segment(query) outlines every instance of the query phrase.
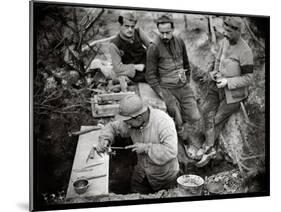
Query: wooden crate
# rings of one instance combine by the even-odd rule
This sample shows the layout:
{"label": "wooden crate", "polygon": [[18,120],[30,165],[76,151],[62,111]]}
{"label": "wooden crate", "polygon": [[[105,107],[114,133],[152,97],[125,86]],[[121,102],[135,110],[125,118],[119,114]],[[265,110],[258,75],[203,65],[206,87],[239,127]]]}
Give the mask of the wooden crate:
{"label": "wooden crate", "polygon": [[126,96],[135,94],[135,92],[119,92],[117,93],[100,94],[98,95],[97,96],[98,101],[119,101]]}
{"label": "wooden crate", "polygon": [[[91,99],[91,103],[92,113],[93,117],[97,118],[106,117],[112,117],[119,113],[119,101],[126,96],[135,94],[135,92],[118,92],[120,93],[116,93],[100,94],[96,95]],[[102,103],[104,104],[99,104]]]}

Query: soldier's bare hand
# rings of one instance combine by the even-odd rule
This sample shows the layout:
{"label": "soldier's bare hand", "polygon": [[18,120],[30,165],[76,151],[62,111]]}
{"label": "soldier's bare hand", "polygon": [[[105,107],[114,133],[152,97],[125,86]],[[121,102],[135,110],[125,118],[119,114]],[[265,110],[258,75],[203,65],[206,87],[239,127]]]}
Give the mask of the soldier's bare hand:
{"label": "soldier's bare hand", "polygon": [[145,65],[143,64],[135,64],[134,67],[135,65],[135,70],[141,72],[144,70]]}
{"label": "soldier's bare hand", "polygon": [[101,139],[101,137],[98,142],[98,145],[96,147],[96,151],[99,152],[105,152],[107,150],[109,143],[109,141],[105,139]]}
{"label": "soldier's bare hand", "polygon": [[227,84],[228,83],[226,78],[221,78],[223,79],[217,80],[217,87],[220,88],[224,88]]}
{"label": "soldier's bare hand", "polygon": [[136,143],[132,145],[130,145],[125,147],[125,149],[132,149],[132,151],[138,153],[136,154],[147,153],[148,149],[148,144],[142,143]]}

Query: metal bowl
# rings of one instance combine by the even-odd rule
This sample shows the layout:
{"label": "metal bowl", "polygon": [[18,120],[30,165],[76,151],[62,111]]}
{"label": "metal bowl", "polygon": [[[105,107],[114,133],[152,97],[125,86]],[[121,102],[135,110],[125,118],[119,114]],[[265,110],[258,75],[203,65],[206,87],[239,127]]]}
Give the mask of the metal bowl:
{"label": "metal bowl", "polygon": [[204,180],[200,176],[194,175],[183,175],[178,178],[177,177],[177,182],[179,186],[180,191],[183,195],[190,196],[195,196],[200,195],[202,194],[202,190],[204,185]]}
{"label": "metal bowl", "polygon": [[86,179],[80,179],[76,180],[73,184],[74,190],[77,192],[75,193],[81,194],[85,193],[87,190],[89,186],[89,181]]}

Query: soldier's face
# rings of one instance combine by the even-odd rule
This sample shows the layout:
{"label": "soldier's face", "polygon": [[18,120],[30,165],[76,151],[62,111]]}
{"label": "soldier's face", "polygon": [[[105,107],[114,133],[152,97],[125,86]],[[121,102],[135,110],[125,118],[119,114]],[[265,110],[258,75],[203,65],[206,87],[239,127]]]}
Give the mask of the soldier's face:
{"label": "soldier's face", "polygon": [[164,24],[159,24],[158,27],[159,34],[160,38],[164,41],[162,42],[168,42],[172,39],[173,35],[174,28],[173,28],[171,23],[162,23]]}
{"label": "soldier's face", "polygon": [[241,34],[241,32],[239,28],[232,26],[229,24],[225,22],[224,21],[224,26],[223,24],[224,30],[224,35],[230,42],[231,43],[236,43],[238,40]]}
{"label": "soldier's face", "polygon": [[124,18],[123,21],[123,25],[120,26],[120,33],[124,36],[128,38],[132,38],[134,35],[136,22],[135,21],[131,21],[127,19]]}

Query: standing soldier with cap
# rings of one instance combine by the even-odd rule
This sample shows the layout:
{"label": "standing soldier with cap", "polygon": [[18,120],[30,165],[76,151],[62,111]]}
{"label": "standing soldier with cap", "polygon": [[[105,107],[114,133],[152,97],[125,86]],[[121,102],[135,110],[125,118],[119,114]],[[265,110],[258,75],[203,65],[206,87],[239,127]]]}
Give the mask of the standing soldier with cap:
{"label": "standing soldier with cap", "polygon": [[140,28],[136,28],[137,19],[136,17],[136,13],[132,11],[122,11],[119,16],[118,21],[120,25],[120,31],[115,38],[111,39],[110,52],[112,60],[113,68],[117,76],[123,78],[127,78],[135,82],[145,82],[145,75],[146,53],[146,47],[148,47],[150,43],[150,40]]}
{"label": "standing soldier with cap", "polygon": [[177,158],[177,136],[175,126],[173,121],[169,115],[160,110],[145,106],[144,106],[140,97],[136,95],[130,95],[122,99],[120,103],[120,113],[116,117],[117,121],[111,122],[104,127],[100,133],[98,146],[95,148],[99,152],[103,152],[114,142],[114,138],[118,135],[122,137],[131,137],[133,145],[127,146],[126,149],[130,149],[137,153],[138,161],[135,167],[131,181],[131,188],[132,192],[143,193],[151,193],[159,190],[172,188],[176,183],[176,178],[179,170],[179,166]]}
{"label": "standing soldier with cap", "polygon": [[[214,69],[210,74],[210,76],[213,81],[210,85],[203,109],[204,113],[206,116],[206,141],[204,145],[204,152],[215,151],[213,147],[215,141],[224,125],[230,116],[240,108],[240,102],[247,98],[248,94],[248,86],[252,83],[253,77],[253,58],[252,51],[246,42],[241,37],[241,30],[242,20],[238,17],[225,17],[224,22],[225,37],[222,42],[216,58]],[[204,157],[198,162],[197,166],[203,166],[207,164],[210,158]]]}
{"label": "standing soldier with cap", "polygon": [[146,80],[154,90],[165,102],[167,106],[168,113],[174,118],[179,137],[182,140],[186,140],[191,134],[191,125],[197,126],[196,125],[201,117],[198,109],[196,100],[192,89],[190,85],[190,72],[191,72],[185,44],[182,39],[174,35],[174,24],[172,16],[169,14],[161,14],[157,20],[157,26],[159,34],[154,42],[149,46],[147,53],[147,65]]}

